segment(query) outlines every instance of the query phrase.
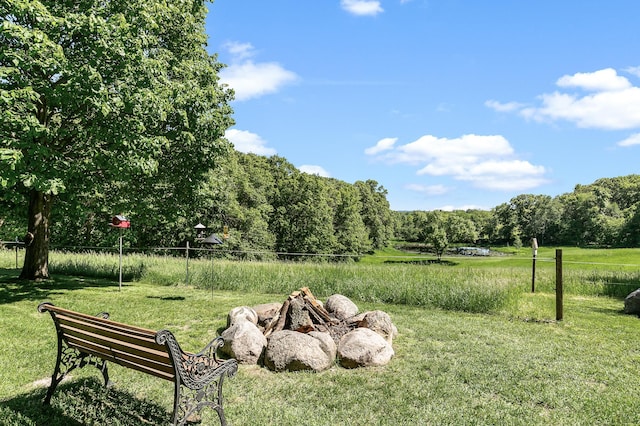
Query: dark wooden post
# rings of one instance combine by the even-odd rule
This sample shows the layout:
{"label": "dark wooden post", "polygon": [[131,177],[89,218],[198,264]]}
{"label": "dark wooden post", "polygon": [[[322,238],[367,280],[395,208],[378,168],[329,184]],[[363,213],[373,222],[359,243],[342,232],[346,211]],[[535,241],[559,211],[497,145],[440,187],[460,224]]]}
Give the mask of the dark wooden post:
{"label": "dark wooden post", "polygon": [[18,237],[16,237],[15,242],[15,268],[18,269],[18,253],[19,241]]}
{"label": "dark wooden post", "polygon": [[560,322],[563,318],[563,277],[562,254],[562,249],[556,249],[556,320]]}
{"label": "dark wooden post", "polygon": [[532,277],[531,292],[534,293],[535,291],[535,282],[536,260],[538,247],[537,238],[533,238],[532,243],[533,260],[532,261]]}

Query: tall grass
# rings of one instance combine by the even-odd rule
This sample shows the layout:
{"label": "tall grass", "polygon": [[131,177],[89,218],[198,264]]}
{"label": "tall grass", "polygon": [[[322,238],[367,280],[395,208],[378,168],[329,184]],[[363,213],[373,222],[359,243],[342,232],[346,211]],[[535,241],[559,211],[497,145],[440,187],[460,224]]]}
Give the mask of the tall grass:
{"label": "tall grass", "polygon": [[318,297],[324,297],[337,293],[342,294],[355,300],[431,307],[470,312],[489,312],[500,308],[519,292],[517,283],[501,275],[500,271],[460,269],[437,265],[425,267],[406,265],[287,263],[282,262],[272,263],[218,261],[204,267],[194,278],[193,284],[200,287],[249,292],[262,292],[286,294],[301,287],[309,287]]}
{"label": "tall grass", "polygon": [[[97,278],[118,278],[120,272],[119,255],[115,254],[91,252],[76,253],[62,252],[52,252],[50,255],[49,269],[51,274],[72,275],[76,275]],[[142,275],[145,268],[145,258],[137,255],[135,256],[122,256],[122,274],[123,280],[129,281],[139,279]]]}
{"label": "tall grass", "polygon": [[[238,261],[208,258],[190,259],[188,263],[184,257],[130,254],[123,257],[123,279],[127,281],[143,281],[163,285],[183,285],[187,283],[198,288],[237,291],[248,293],[288,294],[302,287],[309,287],[319,298],[338,293],[359,301],[430,307],[467,312],[493,312],[515,306],[520,295],[530,292],[532,276],[531,262],[524,253],[520,255],[481,259],[461,259],[441,264],[435,263],[421,264],[361,262],[357,263]],[[565,263],[563,276],[564,292],[574,295],[623,297],[640,286],[640,272],[631,265],[623,267],[599,262],[585,263],[584,259],[595,259],[594,254],[609,262],[616,261],[615,250],[602,252],[569,249],[573,257],[581,260]],[[51,274],[72,275],[119,280],[119,255],[111,253],[70,253],[53,251],[50,255],[50,270]],[[535,288],[537,292],[555,293],[556,284],[555,264],[552,258],[541,257],[536,271]],[[4,249],[0,254],[0,266],[8,266],[15,262],[15,253]],[[621,257],[628,262],[632,258],[628,250],[622,250]]]}

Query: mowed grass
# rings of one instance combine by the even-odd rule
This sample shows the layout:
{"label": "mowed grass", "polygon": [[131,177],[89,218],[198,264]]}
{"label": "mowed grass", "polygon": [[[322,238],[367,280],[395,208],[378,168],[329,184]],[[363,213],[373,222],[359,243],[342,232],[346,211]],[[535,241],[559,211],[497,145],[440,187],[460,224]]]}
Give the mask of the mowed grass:
{"label": "mowed grass", "polygon": [[[114,365],[109,368],[116,387],[106,391],[101,386],[99,373],[88,368],[73,373],[73,378],[59,387],[48,410],[41,407],[45,381],[54,370],[56,343],[52,319],[35,311],[38,303],[45,300],[86,313],[110,312],[112,319],[154,329],[169,328],[187,351],[197,351],[222,331],[230,308],[282,300],[293,290],[306,285],[320,298],[335,292],[348,293],[362,310],[382,309],[390,314],[400,333],[394,341],[395,357],[386,367],[349,370],[337,367],[322,373],[274,373],[257,366],[240,366],[238,375],[225,383],[225,413],[230,424],[327,425],[426,425],[497,424],[522,425],[640,424],[640,414],[634,404],[638,393],[637,372],[640,365],[639,318],[622,314],[623,299],[596,294],[611,287],[602,276],[617,280],[627,275],[629,286],[640,286],[631,267],[575,268],[576,277],[593,277],[593,283],[574,284],[579,291],[565,293],[564,321],[554,322],[553,270],[540,261],[540,289],[531,294],[530,260],[520,258],[524,265],[490,266],[480,263],[464,265],[465,258],[453,265],[363,265],[238,263],[207,259],[190,263],[190,285],[186,285],[185,265],[170,258],[140,258],[145,268],[136,281],[127,281],[119,292],[117,277],[85,277],[57,274],[49,282],[33,283],[16,281],[11,259],[0,258],[0,340],[5,348],[0,353],[0,424],[21,425],[113,424],[128,425],[167,423],[172,405],[172,384]],[[496,286],[508,294],[505,301],[486,309],[465,309],[465,291],[473,282],[480,289],[499,277],[501,281]],[[450,275],[449,297],[422,294],[436,292]],[[204,424],[217,424],[215,416],[205,411]],[[432,301],[459,300],[449,309]],[[408,282],[406,288],[394,289],[400,282]],[[601,289],[585,296],[583,289]],[[567,266],[565,276],[573,269]]]}

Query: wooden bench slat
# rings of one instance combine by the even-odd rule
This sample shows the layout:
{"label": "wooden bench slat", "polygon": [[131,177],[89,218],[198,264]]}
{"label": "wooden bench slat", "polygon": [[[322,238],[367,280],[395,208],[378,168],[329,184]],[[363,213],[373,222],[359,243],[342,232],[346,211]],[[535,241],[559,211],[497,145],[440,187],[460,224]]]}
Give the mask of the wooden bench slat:
{"label": "wooden bench slat", "polygon": [[157,344],[155,340],[155,335],[150,337],[146,336],[142,337],[130,334],[119,329],[114,329],[110,327],[106,327],[101,323],[91,324],[81,320],[63,315],[57,315],[57,319],[60,325],[83,330],[105,336],[111,338],[140,346],[142,346],[162,352],[166,352],[164,345]]}
{"label": "wooden bench slat", "polygon": [[131,361],[136,360],[151,367],[173,373],[173,365],[170,359],[166,357],[149,356],[149,352],[127,351],[120,350],[118,346],[106,344],[108,342],[95,341],[95,339],[86,339],[86,335],[77,336],[72,334],[67,334],[65,338],[69,346],[75,347],[84,352],[94,351],[100,354],[100,356],[107,356],[114,359],[125,358],[125,357]]}
{"label": "wooden bench slat", "polygon": [[144,328],[129,325],[129,324],[122,323],[103,318],[61,308],[50,304],[45,307],[47,311],[53,312],[57,315],[64,315],[71,317],[79,318],[90,323],[110,325],[114,328],[118,328],[132,332],[137,333],[141,336],[155,336],[156,331]]}
{"label": "wooden bench slat", "polygon": [[92,342],[72,337],[66,338],[69,345],[85,353],[90,354],[111,362],[165,379],[170,381],[174,380],[175,376],[172,365],[161,363],[156,363],[151,360],[138,357],[129,353],[123,352],[104,346],[98,345]]}
{"label": "wooden bench slat", "polygon": [[117,350],[124,353],[128,353],[139,356],[152,358],[155,361],[169,365],[172,365],[169,355],[166,351],[156,350],[111,338],[100,334],[78,328],[72,327],[66,324],[59,324],[64,337],[72,336],[84,340],[109,348]]}

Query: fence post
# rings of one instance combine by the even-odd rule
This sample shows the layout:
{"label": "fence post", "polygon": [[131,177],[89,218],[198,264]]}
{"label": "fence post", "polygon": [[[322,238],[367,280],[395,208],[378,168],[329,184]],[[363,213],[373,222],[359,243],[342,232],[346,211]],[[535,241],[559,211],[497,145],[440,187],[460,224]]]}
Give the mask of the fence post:
{"label": "fence post", "polygon": [[562,253],[562,249],[556,249],[556,321],[561,321],[563,318],[563,276]]}
{"label": "fence post", "polygon": [[535,291],[535,283],[536,263],[536,259],[538,248],[537,238],[533,238],[532,241],[532,250],[533,254],[532,261],[532,277],[531,292],[534,293]]}

